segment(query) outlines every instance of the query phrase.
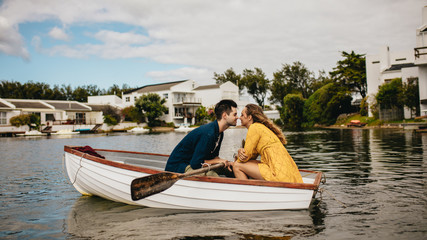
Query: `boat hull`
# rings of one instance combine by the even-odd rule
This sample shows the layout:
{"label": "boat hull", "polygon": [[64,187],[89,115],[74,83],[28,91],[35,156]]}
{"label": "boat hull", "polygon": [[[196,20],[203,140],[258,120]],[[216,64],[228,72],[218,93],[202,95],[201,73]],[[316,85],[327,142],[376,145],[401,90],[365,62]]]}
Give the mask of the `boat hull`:
{"label": "boat hull", "polygon": [[[159,165],[160,161],[166,161],[168,155],[150,154],[118,151],[96,150],[102,154],[114,152],[114,161],[104,159],[80,152],[66,146],[64,159],[67,173],[72,184],[82,195],[94,195],[114,201],[135,205],[158,208],[205,210],[225,210],[240,211],[294,209],[308,209],[320,183],[321,173],[308,171],[304,172],[312,175],[312,178],[303,178],[306,184],[297,184],[262,181],[258,180],[240,180],[232,178],[197,176],[180,180],[168,189],[162,192],[137,201],[131,199],[130,185],[133,179],[161,172]],[[141,157],[145,162],[158,165],[150,168],[125,162],[137,162],[135,156]]]}

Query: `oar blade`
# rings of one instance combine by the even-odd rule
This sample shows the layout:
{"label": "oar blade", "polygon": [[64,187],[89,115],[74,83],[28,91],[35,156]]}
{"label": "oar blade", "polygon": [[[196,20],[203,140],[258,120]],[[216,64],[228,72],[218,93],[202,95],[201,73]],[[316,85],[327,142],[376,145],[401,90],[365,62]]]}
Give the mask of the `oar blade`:
{"label": "oar blade", "polygon": [[136,201],[161,192],[171,187],[174,183],[180,179],[179,177],[180,175],[168,172],[163,173],[155,174],[144,177],[138,178],[133,180],[131,184],[131,192],[132,200]]}

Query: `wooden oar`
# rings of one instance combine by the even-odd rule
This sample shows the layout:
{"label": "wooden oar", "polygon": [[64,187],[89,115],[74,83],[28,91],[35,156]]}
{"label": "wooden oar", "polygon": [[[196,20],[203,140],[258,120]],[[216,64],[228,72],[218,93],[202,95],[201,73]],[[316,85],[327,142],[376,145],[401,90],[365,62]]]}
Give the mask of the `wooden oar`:
{"label": "wooden oar", "polygon": [[182,174],[178,173],[168,172],[164,172],[143,177],[134,179],[131,184],[131,192],[132,200],[136,201],[144,198],[161,192],[169,188],[177,181],[183,178],[207,172],[214,169],[220,168],[226,165],[223,163],[219,163],[209,167],[205,167]]}

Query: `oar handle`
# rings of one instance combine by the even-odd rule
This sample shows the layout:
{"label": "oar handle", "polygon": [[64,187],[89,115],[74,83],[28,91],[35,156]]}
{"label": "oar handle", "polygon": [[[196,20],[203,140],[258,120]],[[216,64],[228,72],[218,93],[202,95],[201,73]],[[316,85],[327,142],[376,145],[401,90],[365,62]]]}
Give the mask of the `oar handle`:
{"label": "oar handle", "polygon": [[223,162],[219,163],[216,164],[212,165],[211,165],[208,167],[203,167],[199,169],[193,170],[194,171],[187,172],[179,176],[181,177],[178,178],[184,178],[190,176],[199,174],[208,172],[208,171],[220,168],[225,166],[225,163]]}

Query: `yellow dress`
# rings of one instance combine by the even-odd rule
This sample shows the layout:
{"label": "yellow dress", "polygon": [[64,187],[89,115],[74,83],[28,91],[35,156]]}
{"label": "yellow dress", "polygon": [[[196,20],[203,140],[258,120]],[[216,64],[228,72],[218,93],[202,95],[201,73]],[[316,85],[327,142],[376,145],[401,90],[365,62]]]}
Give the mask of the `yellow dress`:
{"label": "yellow dress", "polygon": [[[261,175],[265,180],[272,181],[290,182],[297,183],[301,183],[303,182],[297,166],[292,158],[277,136],[269,129],[264,125],[260,123],[254,123],[249,126],[244,149],[249,158],[247,159],[256,159],[260,153],[262,162],[258,164]],[[244,162],[239,159],[238,162]]]}

